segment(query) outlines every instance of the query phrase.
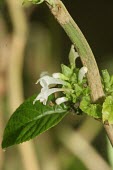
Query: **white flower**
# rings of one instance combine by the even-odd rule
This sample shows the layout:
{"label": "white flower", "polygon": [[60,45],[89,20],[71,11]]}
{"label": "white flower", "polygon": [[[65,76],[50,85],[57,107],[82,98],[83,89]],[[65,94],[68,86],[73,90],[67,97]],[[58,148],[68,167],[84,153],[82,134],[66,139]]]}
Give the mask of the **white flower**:
{"label": "white flower", "polygon": [[44,76],[37,80],[36,84],[38,84],[40,81],[40,85],[43,87],[45,87],[45,82],[47,86],[51,85],[60,84],[64,85],[65,84],[65,80],[64,82],[63,80],[52,77],[51,77],[47,75]]}
{"label": "white flower", "polygon": [[86,73],[87,73],[88,70],[87,67],[84,66],[79,70],[78,77],[79,82],[82,82],[83,78],[84,78]]}
{"label": "white flower", "polygon": [[61,105],[60,104],[65,102],[68,101],[68,98],[64,97],[60,97],[62,98],[57,98],[55,102],[56,102],[57,105]]}
{"label": "white flower", "polygon": [[48,86],[44,87],[42,88],[40,93],[39,94],[33,102],[34,105],[36,101],[40,100],[40,102],[41,102],[45,105],[46,105],[48,98],[51,94],[56,93],[54,92],[64,91],[64,89],[62,88],[53,88],[49,89]]}
{"label": "white flower", "polygon": [[64,88],[49,88],[49,85],[54,85],[59,84],[63,85],[67,83],[66,82],[62,80],[48,76],[47,75],[42,77],[36,82],[36,84],[40,82],[40,84],[42,87],[41,91],[34,101],[33,100],[33,104],[35,104],[35,102],[39,100],[41,102],[45,105],[46,105],[48,98],[50,95],[56,92],[62,91],[66,91],[65,90]]}

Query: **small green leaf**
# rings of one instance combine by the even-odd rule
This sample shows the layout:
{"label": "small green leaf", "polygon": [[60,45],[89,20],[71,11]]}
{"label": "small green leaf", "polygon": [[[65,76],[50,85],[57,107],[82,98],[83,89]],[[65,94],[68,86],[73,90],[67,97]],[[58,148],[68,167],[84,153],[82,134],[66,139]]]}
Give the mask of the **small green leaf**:
{"label": "small green leaf", "polygon": [[78,97],[82,94],[83,90],[78,84],[74,84],[75,91],[76,95],[76,97]]}
{"label": "small green leaf", "polygon": [[107,122],[106,121],[110,124],[113,124],[113,96],[110,96],[106,97],[104,104],[103,102],[103,105],[102,114],[103,112],[102,116],[103,122]]}
{"label": "small green leaf", "polygon": [[66,77],[70,78],[73,73],[73,70],[66,66],[67,65],[62,64],[61,66],[62,70],[62,75],[63,73]]}
{"label": "small green leaf", "polygon": [[95,118],[100,118],[101,120],[102,116],[102,109],[101,105],[97,104],[91,104],[90,101],[90,97],[83,97],[82,101],[80,103],[80,109],[85,113],[90,116],[94,117]]}
{"label": "small green leaf", "polygon": [[18,144],[29,140],[46,131],[60,122],[64,116],[66,116],[68,110],[65,104],[57,105],[50,106],[48,103],[48,105],[44,105],[38,101],[33,105],[33,102],[36,96],[33,96],[24,102],[14,113],[9,120],[6,126],[3,137],[2,148],[5,148],[15,144]]}
{"label": "small green leaf", "polygon": [[[70,79],[70,82],[73,84],[78,83],[78,75],[75,73],[73,73]],[[78,70],[77,69],[77,71],[78,71]]]}
{"label": "small green leaf", "polygon": [[110,76],[107,70],[102,70],[102,75],[105,89],[106,92],[108,92],[110,88],[111,83],[110,82]]}

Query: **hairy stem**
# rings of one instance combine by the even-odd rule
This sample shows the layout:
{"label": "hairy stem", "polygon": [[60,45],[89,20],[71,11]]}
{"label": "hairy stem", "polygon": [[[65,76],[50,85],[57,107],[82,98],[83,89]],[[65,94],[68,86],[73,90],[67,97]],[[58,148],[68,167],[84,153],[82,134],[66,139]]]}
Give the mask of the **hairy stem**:
{"label": "hairy stem", "polygon": [[[91,89],[91,97],[93,102],[97,102],[98,101],[104,97],[104,94],[101,82],[99,71],[96,63],[95,58],[91,49],[87,41],[79,28],[68,12],[63,3],[59,0],[46,0],[46,2],[49,7],[51,12],[57,20],[61,26],[65,31],[74,45],[77,51],[80,56],[82,62],[84,66],[85,66],[88,68],[88,72],[87,76],[89,85]],[[108,136],[113,147],[113,138],[111,134],[113,134],[113,126],[112,128],[109,126],[104,125],[104,127],[106,130]]]}
{"label": "hairy stem", "polygon": [[79,28],[70,15],[63,4],[60,0],[52,0],[54,1],[54,5],[52,5],[48,4],[50,9],[52,13],[63,28],[71,40],[75,47],[77,51],[80,56],[82,62],[84,66],[86,66],[88,69],[88,78],[89,86],[91,87],[91,91],[92,101],[95,102],[100,98],[102,98],[104,95],[103,89],[102,89],[100,77],[97,65],[93,54],[90,47],[87,42],[84,36]]}

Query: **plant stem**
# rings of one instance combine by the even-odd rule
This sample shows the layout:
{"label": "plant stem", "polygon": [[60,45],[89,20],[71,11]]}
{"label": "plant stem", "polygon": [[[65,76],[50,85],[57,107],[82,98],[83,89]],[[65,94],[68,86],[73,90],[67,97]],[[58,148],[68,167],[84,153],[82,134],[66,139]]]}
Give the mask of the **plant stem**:
{"label": "plant stem", "polygon": [[60,0],[52,0],[54,1],[54,5],[52,6],[49,4],[48,4],[50,9],[52,13],[63,28],[71,40],[75,47],[77,51],[80,56],[82,62],[84,66],[86,66],[88,69],[88,78],[89,86],[91,87],[91,91],[92,101],[95,102],[100,98],[102,98],[104,95],[103,89],[102,89],[100,77],[97,65],[93,54],[90,47],[89,46],[84,36],[79,28],[70,15],[63,4]]}
{"label": "plant stem", "polygon": [[113,149],[107,137],[107,151],[108,159],[112,169],[113,169]]}
{"label": "plant stem", "polygon": [[[68,12],[63,3],[59,0],[51,0],[51,2],[50,4],[50,0],[45,0],[50,9],[51,12],[57,20],[61,26],[65,31],[70,39],[74,45],[77,51],[80,56],[82,63],[82,64],[88,68],[88,72],[87,76],[89,85],[91,90],[91,98],[93,102],[96,102],[100,100],[100,99],[103,100],[104,94],[101,82],[99,71],[96,63],[95,58],[91,49],[87,41],[79,28]],[[113,138],[111,134],[113,134],[113,126],[112,128],[108,126],[104,125],[104,129],[105,128],[110,141],[113,147]]]}

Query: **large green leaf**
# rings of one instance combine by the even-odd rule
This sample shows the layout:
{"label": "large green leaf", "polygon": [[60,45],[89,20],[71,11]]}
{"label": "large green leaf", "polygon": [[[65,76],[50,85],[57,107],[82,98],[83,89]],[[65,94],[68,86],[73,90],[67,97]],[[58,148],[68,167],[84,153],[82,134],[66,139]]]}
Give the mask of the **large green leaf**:
{"label": "large green leaf", "polygon": [[54,126],[61,121],[61,120],[67,113],[67,108],[64,104],[62,105],[56,105],[50,106],[49,104],[45,105],[44,105],[38,101],[33,105],[33,101],[36,96],[33,96],[24,102],[13,114],[9,120],[6,126],[4,133],[2,145],[2,148],[5,148],[15,144],[18,144],[29,140],[46,131],[50,128]]}

